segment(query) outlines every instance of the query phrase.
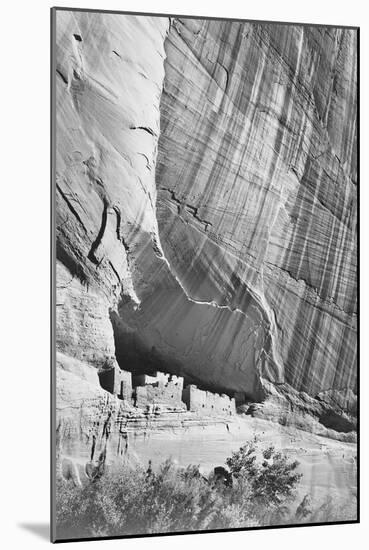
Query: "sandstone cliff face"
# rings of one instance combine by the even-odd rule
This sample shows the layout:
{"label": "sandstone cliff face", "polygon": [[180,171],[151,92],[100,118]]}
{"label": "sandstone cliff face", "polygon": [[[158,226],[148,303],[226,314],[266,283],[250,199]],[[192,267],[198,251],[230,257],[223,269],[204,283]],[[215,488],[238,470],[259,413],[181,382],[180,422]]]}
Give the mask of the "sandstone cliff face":
{"label": "sandstone cliff face", "polygon": [[[330,401],[333,391],[341,406],[353,408],[356,388],[356,39],[355,31],[185,20],[173,20],[165,45],[166,52],[164,88],[160,104],[161,130],[156,177],[158,191],[157,212],[161,241],[168,263],[181,288],[164,287],[161,273],[152,273],[152,290],[141,293],[141,308],[131,321],[142,341],[173,364],[175,359],[184,373],[228,390],[241,388],[256,400],[261,395],[260,381],[262,377]],[[121,318],[127,318],[127,311],[121,307]]]}
{"label": "sandstone cliff face", "polygon": [[155,18],[118,17],[106,14],[77,13],[58,11],[56,25],[56,106],[57,116],[56,139],[56,191],[57,235],[57,348],[75,357],[101,367],[108,358],[115,358],[113,335],[109,312],[125,295],[135,306],[139,301],[135,289],[141,275],[135,272],[135,249],[143,250],[146,246],[150,247],[158,232],[155,211],[156,198],[155,171],[157,143],[160,128],[159,103],[164,73],[164,39],[168,23],[165,19]]}
{"label": "sandstone cliff face", "polygon": [[[157,172],[159,229],[165,254],[174,272],[193,299],[213,302],[244,313],[218,316],[216,323],[208,328],[205,348],[222,357],[222,368],[237,385],[256,368],[269,381],[289,383],[293,388],[315,395],[335,390],[341,391],[343,400],[356,386],[356,36],[354,31],[184,19],[173,22],[166,44],[165,80],[161,104],[161,129]],[[248,340],[241,336],[244,347],[234,342],[247,325]],[[232,358],[225,340],[238,351]],[[197,332],[200,341],[202,322]]]}
{"label": "sandstone cliff face", "polygon": [[[138,373],[158,368],[182,376],[204,388],[229,392],[242,391],[253,401],[265,401],[265,417],[280,419],[282,407],[286,416],[298,406],[319,418],[322,414],[322,401],[337,414],[355,412],[356,382],[356,33],[348,30],[142,17],[58,11],[56,43],[57,124],[56,129],[57,294],[58,406],[62,438],[72,453],[77,438],[90,450],[94,433],[106,439],[105,422],[119,417],[121,404],[98,386],[97,370],[118,360],[121,367]],[[73,424],[72,408],[80,408],[80,425]],[[333,421],[326,427],[338,429],[340,423]]]}

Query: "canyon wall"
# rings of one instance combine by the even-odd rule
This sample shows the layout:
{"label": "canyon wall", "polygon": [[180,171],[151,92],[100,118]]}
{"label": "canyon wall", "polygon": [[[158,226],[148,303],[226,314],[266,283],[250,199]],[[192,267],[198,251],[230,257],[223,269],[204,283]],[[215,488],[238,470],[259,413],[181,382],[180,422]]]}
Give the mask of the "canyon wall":
{"label": "canyon wall", "polygon": [[[56,317],[58,434],[73,454],[81,452],[77,438],[89,449],[98,435],[106,439],[105,422],[120,418],[122,404],[99,386],[98,371],[117,366],[137,374],[159,370],[179,375],[200,388],[229,394],[242,391],[249,401],[276,404],[286,410],[306,406],[319,418],[323,404],[337,414],[354,416],[356,395],[356,32],[342,29],[132,16],[57,10],[56,16],[56,202],[57,286]],[[279,418],[270,408],[268,418]]]}
{"label": "canyon wall", "polygon": [[57,293],[56,334],[57,350],[100,368],[115,360],[115,344],[109,310],[116,307],[124,297],[136,308],[139,300],[134,287],[142,277],[135,267],[135,249],[142,251],[150,247],[153,256],[157,253],[151,244],[157,235],[155,170],[157,143],[160,127],[159,104],[164,73],[164,40],[169,21],[159,18],[120,17],[114,15],[56,11],[56,201]]}
{"label": "canyon wall", "polygon": [[[222,357],[224,371],[240,387],[243,373],[257,369],[262,377],[323,398],[336,391],[342,404],[349,402],[356,389],[356,221],[357,217],[356,114],[356,32],[349,30],[294,26],[177,19],[172,23],[166,44],[165,78],[161,104],[161,131],[156,179],[158,190],[157,215],[163,249],[172,269],[193,300],[213,302],[244,314],[235,321],[229,316],[218,317],[216,326],[199,326],[196,335],[204,352],[212,350]],[[257,308],[259,313],[251,321],[250,337],[239,344],[236,340]],[[234,360],[224,339],[238,349]],[[192,314],[182,307],[182,325],[184,316]]]}

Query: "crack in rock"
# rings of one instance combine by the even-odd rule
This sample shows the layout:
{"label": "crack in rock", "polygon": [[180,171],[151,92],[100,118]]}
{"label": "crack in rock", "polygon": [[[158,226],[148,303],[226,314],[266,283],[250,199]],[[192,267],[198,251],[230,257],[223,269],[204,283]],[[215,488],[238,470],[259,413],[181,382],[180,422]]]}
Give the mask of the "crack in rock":
{"label": "crack in rock", "polygon": [[207,220],[201,218],[198,213],[200,207],[194,206],[182,200],[177,198],[175,192],[171,189],[162,187],[158,189],[165,191],[169,193],[172,201],[176,203],[177,207],[178,214],[181,215],[184,211],[190,214],[198,221],[205,226],[205,232],[207,231],[209,226],[213,226],[213,223]]}
{"label": "crack in rock", "polygon": [[156,133],[152,128],[145,126],[130,126],[129,128],[132,130],[141,130],[146,132],[152,136],[154,137],[158,137]]}

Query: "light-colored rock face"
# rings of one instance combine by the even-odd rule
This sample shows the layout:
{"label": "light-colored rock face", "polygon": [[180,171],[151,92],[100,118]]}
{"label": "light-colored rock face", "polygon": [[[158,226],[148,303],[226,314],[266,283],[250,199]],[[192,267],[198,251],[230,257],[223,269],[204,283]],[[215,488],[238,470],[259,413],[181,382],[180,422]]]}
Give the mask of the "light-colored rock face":
{"label": "light-colored rock face", "polygon": [[[106,446],[108,420],[119,411],[119,401],[99,386],[98,369],[115,364],[115,346],[110,313],[124,297],[136,307],[139,300],[134,286],[144,279],[135,264],[136,253],[152,248],[151,242],[157,238],[155,169],[160,122],[159,105],[164,74],[164,40],[169,22],[161,18],[119,17],[114,15],[56,11],[56,30],[56,205],[57,279],[56,317],[57,377],[57,425],[59,456],[89,457],[95,447],[97,455]],[[113,449],[116,456],[121,439],[118,430]]]}
{"label": "light-colored rock face", "polygon": [[108,309],[118,304],[122,294],[130,298],[134,304],[138,302],[135,285],[141,274],[135,273],[135,248],[142,249],[157,235],[155,170],[157,142],[160,124],[159,103],[164,73],[164,39],[168,23],[167,19],[155,18],[119,17],[105,14],[77,13],[58,11],[56,17],[56,172],[57,258],[61,265],[57,275],[57,347],[64,352],[98,365],[104,362],[104,357],[114,356],[114,345]]}
{"label": "light-colored rock face", "polygon": [[[56,104],[57,322],[59,434],[65,454],[87,457],[98,436],[101,451],[107,438],[102,426],[108,421],[113,455],[121,448],[121,423],[126,413],[117,399],[100,388],[96,370],[117,361],[124,370],[140,373],[158,370],[180,375],[201,388],[225,393],[242,392],[252,401],[268,400],[256,407],[255,415],[318,431],[317,419],[324,417],[324,430],[339,429],[340,421],[328,414],[324,402],[337,414],[346,411],[343,433],[352,429],[356,386],[356,32],[349,30],[183,19],[175,19],[57,11],[56,16]],[[147,418],[133,411],[133,432],[145,425]],[[292,413],[300,406],[314,421],[295,420]],[[164,431],[174,422],[173,414],[158,420]]]}

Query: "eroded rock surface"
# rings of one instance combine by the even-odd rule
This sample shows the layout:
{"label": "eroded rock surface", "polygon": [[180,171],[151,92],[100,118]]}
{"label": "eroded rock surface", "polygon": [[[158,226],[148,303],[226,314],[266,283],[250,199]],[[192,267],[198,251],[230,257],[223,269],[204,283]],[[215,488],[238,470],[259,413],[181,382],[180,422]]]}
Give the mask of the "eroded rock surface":
{"label": "eroded rock surface", "polygon": [[161,431],[212,424],[185,412],[150,416],[123,403],[100,387],[98,371],[112,365],[136,373],[163,371],[181,376],[203,390],[245,394],[248,414],[349,441],[355,428],[356,382],[356,31],[341,29],[115,15],[58,11],[56,15],[56,130],[57,270],[58,430],[61,455],[93,459],[109,445],[112,456],[121,456],[126,445],[127,421],[132,433],[148,433],[156,425]]}
{"label": "eroded rock surface", "polygon": [[[157,172],[159,229],[165,254],[174,272],[193,299],[214,302],[245,314],[218,315],[215,326],[208,326],[206,345],[222,358],[223,368],[230,380],[239,385],[256,370],[273,382],[286,383],[313,396],[322,392],[356,390],[356,35],[354,31],[291,26],[178,19],[173,22],[166,43],[165,79],[161,105],[161,129]],[[181,308],[182,320],[193,315],[185,308]],[[199,322],[199,348],[205,323]],[[232,356],[224,341],[232,342]]]}

